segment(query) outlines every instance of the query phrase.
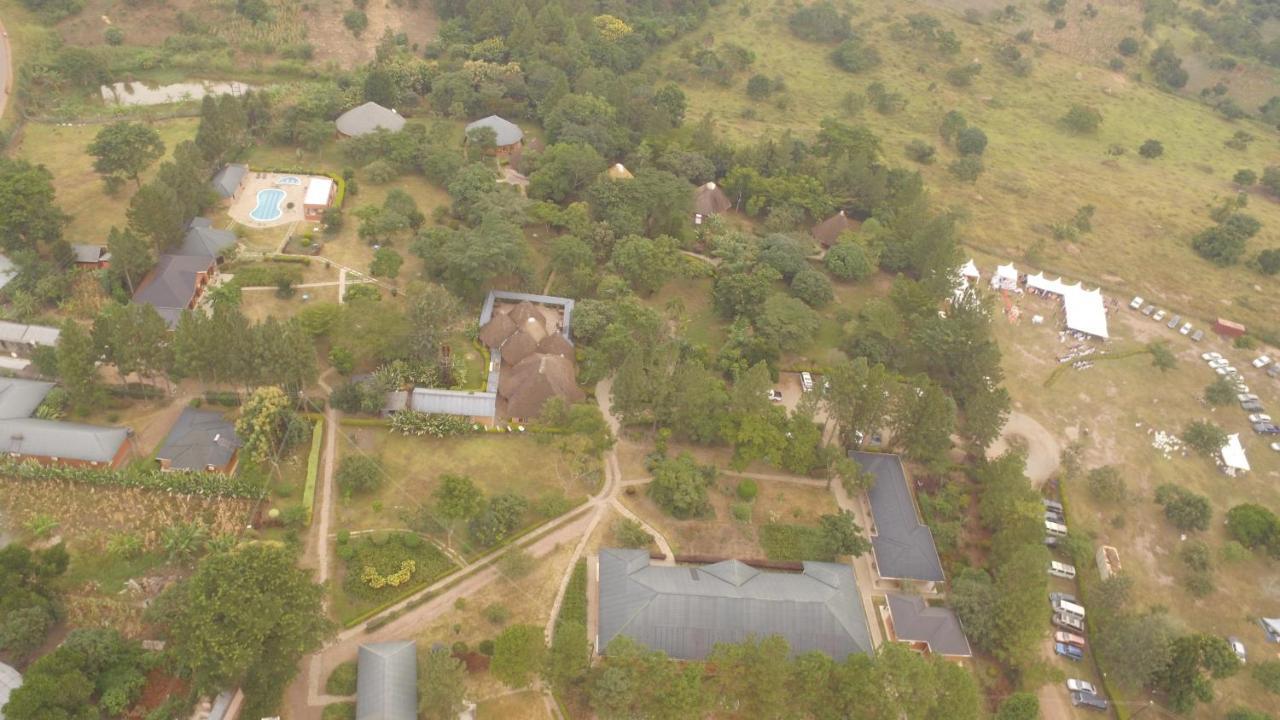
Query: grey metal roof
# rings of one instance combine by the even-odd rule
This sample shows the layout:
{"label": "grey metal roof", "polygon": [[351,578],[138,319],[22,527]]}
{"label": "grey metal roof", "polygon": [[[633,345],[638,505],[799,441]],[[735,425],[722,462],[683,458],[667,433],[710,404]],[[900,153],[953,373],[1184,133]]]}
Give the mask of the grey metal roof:
{"label": "grey metal roof", "polygon": [[795,654],[818,650],[840,661],[852,653],[873,653],[860,593],[850,565],[805,562],[803,574],[760,571],[733,560],[702,567],[651,566],[647,550],[601,549],[599,556],[599,612],[598,649],[603,653],[614,638],[621,634],[678,659],[704,659],[717,643],[740,642],[749,636],[781,635]]}
{"label": "grey metal roof", "polygon": [[0,378],[0,420],[7,420],[27,418],[31,416],[46,396],[54,387],[54,383],[16,378]]}
{"label": "grey metal roof", "polygon": [[466,125],[465,129],[466,133],[478,128],[490,128],[494,130],[496,146],[501,147],[515,144],[523,139],[523,132],[519,126],[497,115],[490,116],[474,121]]}
{"label": "grey metal roof", "polygon": [[55,346],[60,336],[60,329],[53,327],[21,324],[4,321],[0,321],[0,342],[16,344],[26,344],[34,346]]}
{"label": "grey metal roof", "polygon": [[463,391],[440,389],[414,388],[410,402],[411,408],[417,412],[445,414],[469,417],[493,417],[496,413],[496,394],[491,392]]}
{"label": "grey metal roof", "polygon": [[0,720],[4,720],[3,708],[7,704],[12,692],[22,686],[23,682],[22,677],[16,669],[4,663],[0,662]]}
{"label": "grey metal roof", "polygon": [[944,581],[945,577],[931,532],[921,521],[899,457],[891,454],[851,452],[850,456],[865,470],[873,474],[877,480],[868,492],[875,526],[872,537],[872,544],[879,572],[882,577],[926,581]]}
{"label": "grey metal roof", "polygon": [[213,188],[221,197],[226,198],[232,197],[240,185],[244,177],[248,172],[248,166],[241,164],[227,164],[214,177],[212,181]]}
{"label": "grey metal roof", "polygon": [[75,262],[80,263],[97,263],[103,260],[107,260],[110,256],[105,246],[92,244],[72,244],[71,247],[75,257]]}
{"label": "grey metal roof", "polygon": [[413,641],[394,641],[381,643],[362,645],[358,653],[356,720],[417,720],[417,663],[416,646]]}
{"label": "grey metal roof", "polygon": [[188,226],[188,230],[180,247],[171,254],[178,255],[218,258],[227,248],[234,246],[238,240],[234,232],[212,228],[210,220],[203,218],[194,218]]}
{"label": "grey metal roof", "polygon": [[0,421],[0,453],[6,453],[92,462],[111,463],[127,439],[129,431],[124,428],[115,428],[33,418],[25,418]]}
{"label": "grey metal roof", "polygon": [[347,136],[359,136],[371,133],[381,129],[393,132],[401,130],[405,124],[405,119],[393,110],[384,107],[374,102],[367,102],[340,115],[335,122],[338,131]]}
{"label": "grey metal roof", "polygon": [[212,256],[199,257],[190,255],[178,255],[168,254],[160,257],[156,267],[143,285],[135,293],[133,301],[150,304],[159,309],[182,310],[187,308],[195,294],[198,274],[209,270],[213,263]]}
{"label": "grey metal roof", "polygon": [[892,594],[887,596],[895,636],[902,641],[927,643],[930,651],[941,655],[957,657],[968,657],[973,654],[958,617],[950,608],[928,605],[922,597]]}
{"label": "grey metal roof", "polygon": [[229,463],[242,442],[235,433],[234,424],[224,418],[221,413],[187,407],[179,416],[156,455],[158,460],[169,460],[171,468],[202,471],[211,466],[220,467]]}

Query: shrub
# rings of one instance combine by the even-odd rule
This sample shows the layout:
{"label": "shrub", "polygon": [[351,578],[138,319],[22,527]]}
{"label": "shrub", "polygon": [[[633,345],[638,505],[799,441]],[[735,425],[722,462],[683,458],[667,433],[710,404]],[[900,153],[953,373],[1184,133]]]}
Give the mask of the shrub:
{"label": "shrub", "polygon": [[1179,553],[1180,558],[1189,569],[1199,572],[1207,572],[1212,569],[1212,556],[1209,546],[1202,540],[1190,540],[1183,545]]}
{"label": "shrub", "polygon": [[699,466],[691,455],[683,453],[675,459],[660,459],[652,468],[653,480],[648,487],[649,496],[665,511],[680,520],[708,514],[711,510],[706,489],[715,478],[715,468]]}
{"label": "shrub", "polygon": [[959,87],[966,87],[972,84],[973,79],[981,72],[982,66],[978,63],[974,62],[965,65],[956,67],[949,69],[945,75],[947,81],[954,86]]}
{"label": "shrub", "polygon": [[869,276],[875,269],[873,262],[867,256],[866,251],[862,245],[846,240],[842,240],[828,250],[825,260],[827,270],[835,277],[845,280],[862,280]]}
{"label": "shrub", "polygon": [[1075,103],[1061,119],[1062,124],[1069,130],[1077,134],[1091,134],[1097,131],[1103,120],[1101,113],[1095,108]]}
{"label": "shrub", "polygon": [[734,503],[731,509],[732,514],[735,520],[746,523],[751,521],[752,513],[752,509],[749,503],[741,502],[743,503]]}
{"label": "shrub", "polygon": [[754,479],[748,478],[744,478],[738,484],[736,490],[737,497],[745,502],[752,502],[758,496],[758,484]]}
{"label": "shrub", "polygon": [[1156,488],[1155,501],[1163,507],[1166,517],[1174,526],[1183,531],[1204,530],[1208,528],[1212,512],[1208,498],[1171,483],[1164,483]]}
{"label": "shrub", "polygon": [[757,74],[748,79],[746,86],[746,91],[748,96],[755,100],[765,99],[774,89],[773,81],[767,76],[761,74]]}
{"label": "shrub", "polygon": [[1271,248],[1259,252],[1255,258],[1254,262],[1260,272],[1266,275],[1273,275],[1280,274],[1280,248]]}
{"label": "shrub", "polygon": [[342,493],[347,496],[366,493],[377,489],[382,484],[383,478],[382,470],[376,461],[366,455],[348,455],[342,459],[336,477],[337,483]]}
{"label": "shrub", "polygon": [[1120,54],[1128,57],[1137,54],[1141,48],[1140,42],[1135,38],[1131,36],[1125,36],[1118,44],[1117,49]]}
{"label": "shrub", "polygon": [[1126,496],[1125,482],[1119,470],[1112,466],[1103,466],[1090,471],[1088,478],[1088,487],[1091,495],[1097,500],[1110,504],[1118,504],[1123,502]]}
{"label": "shrub", "polygon": [[1266,660],[1252,665],[1251,673],[1254,679],[1267,690],[1273,693],[1280,694],[1280,660]]}
{"label": "shrub", "polygon": [[619,518],[613,525],[613,532],[618,543],[624,548],[647,548],[653,541],[653,537],[637,522],[629,518]]}
{"label": "shrub", "polygon": [[108,45],[117,46],[122,45],[125,39],[124,31],[118,27],[108,27],[104,33],[104,39]]}
{"label": "shrub", "polygon": [[859,38],[852,38],[842,43],[832,53],[832,61],[842,70],[852,73],[860,73],[871,69],[881,64],[881,56],[875,48],[868,45]]}
{"label": "shrub", "polygon": [[820,272],[807,266],[792,278],[790,286],[791,294],[813,308],[820,308],[829,304],[834,298],[833,288],[829,280]]}
{"label": "shrub", "polygon": [[484,610],[484,616],[487,621],[495,625],[503,625],[510,619],[510,611],[502,604],[494,603],[487,606]]}
{"label": "shrub", "polygon": [[906,155],[912,160],[918,163],[927,165],[933,163],[936,153],[935,147],[921,140],[918,139],[908,142],[905,148]]}
{"label": "shrub", "polygon": [[1280,535],[1280,519],[1269,509],[1255,503],[1245,503],[1232,507],[1226,514],[1226,523],[1228,534],[1246,548],[1254,548],[1271,545]]}
{"label": "shrub", "polygon": [[795,10],[788,19],[788,28],[800,39],[817,42],[832,42],[849,38],[852,34],[849,16],[840,12],[831,0],[822,0],[818,2]]}
{"label": "shrub", "polygon": [[948,171],[959,180],[972,183],[976,181],[983,171],[984,167],[982,161],[979,157],[970,155],[962,157],[951,163],[948,167]]}
{"label": "shrub", "polygon": [[1184,579],[1183,583],[1188,592],[1198,598],[1206,597],[1214,592],[1216,588],[1211,574],[1206,572],[1191,572]]}
{"label": "shrub", "polygon": [[988,143],[987,137],[981,129],[973,126],[967,126],[957,132],[955,138],[955,148],[963,155],[971,155],[975,156],[983,154]]}
{"label": "shrub", "polygon": [[355,9],[347,11],[343,17],[343,24],[358,38],[368,26],[369,22],[367,15],[362,11]]}
{"label": "shrub", "polygon": [[479,642],[478,647],[478,652],[488,657],[492,657],[494,653],[494,641],[491,639],[486,639]]}
{"label": "shrub", "polygon": [[349,375],[354,371],[355,359],[354,353],[349,349],[338,345],[330,349],[329,358],[329,362],[337,372],[343,375]]}
{"label": "shrub", "polygon": [[357,683],[357,662],[353,660],[339,664],[330,674],[325,684],[325,692],[330,695],[341,696],[355,695]]}
{"label": "shrub", "polygon": [[1219,377],[1207,386],[1204,391],[1203,396],[1204,400],[1209,404],[1215,406],[1227,406],[1235,403],[1236,399],[1236,393],[1234,388],[1230,382],[1224,377]]}
{"label": "shrub", "polygon": [[1163,146],[1160,141],[1153,139],[1148,139],[1140,146],[1138,151],[1141,156],[1145,158],[1152,159],[1159,157],[1163,154]]}

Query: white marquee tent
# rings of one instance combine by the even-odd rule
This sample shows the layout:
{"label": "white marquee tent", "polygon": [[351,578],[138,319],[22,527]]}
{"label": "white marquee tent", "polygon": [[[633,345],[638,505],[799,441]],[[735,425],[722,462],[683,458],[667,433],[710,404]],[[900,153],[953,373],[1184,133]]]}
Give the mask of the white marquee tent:
{"label": "white marquee tent", "polygon": [[999,290],[1015,290],[1017,286],[1018,272],[1012,263],[1007,265],[998,265],[991,279],[991,288]]}
{"label": "white marquee tent", "polygon": [[1060,279],[1048,279],[1041,272],[1027,277],[1027,288],[1060,296],[1063,300],[1066,318],[1066,326],[1072,330],[1096,337],[1105,339],[1109,337],[1105,303],[1099,288],[1091,291],[1084,290],[1079,282],[1069,286]]}
{"label": "white marquee tent", "polygon": [[1222,447],[1221,456],[1224,464],[1231,473],[1240,472],[1249,472],[1251,469],[1244,450],[1239,438],[1239,434],[1229,434],[1227,438],[1227,444]]}

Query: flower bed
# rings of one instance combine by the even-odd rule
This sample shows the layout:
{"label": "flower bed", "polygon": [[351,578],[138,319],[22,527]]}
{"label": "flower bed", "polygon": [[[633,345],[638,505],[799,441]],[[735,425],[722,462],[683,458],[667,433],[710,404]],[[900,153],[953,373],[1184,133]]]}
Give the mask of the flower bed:
{"label": "flower bed", "polygon": [[337,554],[345,563],[346,572],[341,586],[345,601],[338,610],[341,620],[347,622],[353,617],[365,616],[371,610],[394,602],[442,577],[455,569],[455,564],[435,546],[414,533],[399,532],[390,534],[376,533],[339,540]]}

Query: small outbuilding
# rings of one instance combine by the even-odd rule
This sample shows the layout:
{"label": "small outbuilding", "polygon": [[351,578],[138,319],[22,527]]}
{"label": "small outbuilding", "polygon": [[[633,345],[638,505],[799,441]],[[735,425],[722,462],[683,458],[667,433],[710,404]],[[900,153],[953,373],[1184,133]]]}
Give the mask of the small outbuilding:
{"label": "small outbuilding", "polygon": [[309,221],[318,221],[322,219],[325,211],[331,206],[336,197],[336,185],[332,178],[320,176],[311,176],[308,180],[303,202],[304,217]]}
{"label": "small outbuilding", "polygon": [[842,234],[850,230],[857,230],[860,226],[859,222],[847,216],[845,210],[841,210],[812,228],[811,234],[823,248],[829,248],[835,245]]}
{"label": "small outbuilding", "polygon": [[72,250],[75,258],[74,262],[78,267],[89,268],[105,268],[109,266],[110,254],[105,246],[93,244],[71,244]]}
{"label": "small outbuilding", "polygon": [[384,107],[374,102],[367,102],[340,115],[335,122],[338,132],[345,136],[352,137],[358,137],[382,130],[390,132],[397,132],[404,128],[406,120],[394,110]]}
{"label": "small outbuilding", "polygon": [[518,150],[522,147],[524,135],[523,130],[517,125],[497,115],[492,115],[469,123],[465,128],[465,132],[469,140],[472,130],[487,128],[493,130],[495,138],[495,146],[492,151],[495,155],[508,155]]}
{"label": "small outbuilding", "polygon": [[358,650],[356,720],[416,720],[418,716],[418,678],[416,644],[412,641],[393,641],[360,646]]}
{"label": "small outbuilding", "polygon": [[633,179],[634,177],[632,173],[621,163],[616,163],[608,169],[607,174],[611,179],[619,180],[626,179]]}
{"label": "small outbuilding", "polygon": [[211,185],[220,198],[233,200],[238,198],[242,188],[243,182],[249,171],[248,166],[243,164],[227,164],[213,176]]}
{"label": "small outbuilding", "polygon": [[242,444],[235,432],[234,424],[217,412],[197,409],[188,407],[184,409],[155,456],[163,471],[201,471],[228,474],[234,472],[238,458],[238,451]]}
{"label": "small outbuilding", "polygon": [[1239,323],[1222,318],[1218,318],[1213,325],[1213,330],[1217,333],[1225,337],[1235,338],[1242,336],[1246,333],[1246,327]]}
{"label": "small outbuilding", "polygon": [[723,190],[719,188],[715,182],[711,181],[697,187],[693,190],[694,210],[694,225],[701,225],[706,218],[726,212],[732,207],[732,202]]}

